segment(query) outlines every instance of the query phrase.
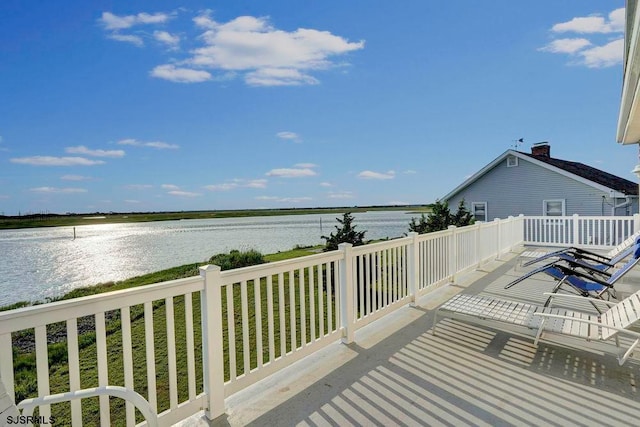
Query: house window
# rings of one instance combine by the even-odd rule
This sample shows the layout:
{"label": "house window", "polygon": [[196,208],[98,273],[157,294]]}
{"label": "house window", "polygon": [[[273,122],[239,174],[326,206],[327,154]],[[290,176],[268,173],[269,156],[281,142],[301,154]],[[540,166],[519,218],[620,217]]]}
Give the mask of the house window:
{"label": "house window", "polygon": [[518,158],[514,156],[508,156],[507,159],[507,167],[514,167],[518,166]]}
{"label": "house window", "polygon": [[553,200],[543,200],[543,216],[565,216],[566,212],[565,207],[565,199],[557,199]]}
{"label": "house window", "polygon": [[476,221],[481,221],[486,222],[487,220],[487,203],[485,202],[472,202],[471,205],[472,209],[472,213]]}

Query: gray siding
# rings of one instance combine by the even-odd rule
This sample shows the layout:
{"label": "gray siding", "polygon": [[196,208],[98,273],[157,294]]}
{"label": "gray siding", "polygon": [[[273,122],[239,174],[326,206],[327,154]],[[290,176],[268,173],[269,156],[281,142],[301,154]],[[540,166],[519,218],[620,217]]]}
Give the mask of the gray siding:
{"label": "gray siding", "polygon": [[[614,199],[610,198],[609,194],[558,173],[532,163],[519,157],[517,166],[508,168],[506,158],[481,177],[448,200],[451,210],[455,211],[460,200],[464,199],[466,205],[470,210],[472,202],[487,202],[488,221],[497,218],[504,218],[521,214],[534,216],[543,215],[543,200],[556,199],[565,199],[566,216],[576,214],[587,216],[611,215]],[[616,209],[616,215],[629,215],[638,212],[637,198],[630,209]]]}

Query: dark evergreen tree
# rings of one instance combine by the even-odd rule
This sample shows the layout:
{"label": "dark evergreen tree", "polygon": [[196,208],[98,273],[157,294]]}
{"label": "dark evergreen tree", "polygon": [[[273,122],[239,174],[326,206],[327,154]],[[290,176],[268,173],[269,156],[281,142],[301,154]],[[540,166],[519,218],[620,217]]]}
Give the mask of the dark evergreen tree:
{"label": "dark evergreen tree", "polygon": [[469,225],[474,223],[474,219],[472,213],[464,206],[464,200],[461,200],[458,206],[458,209],[455,214],[452,214],[446,202],[436,201],[432,206],[432,211],[426,218],[423,213],[418,221],[414,217],[409,224],[409,231],[421,234],[425,233],[438,231],[446,229],[451,225],[461,227]]}
{"label": "dark evergreen tree", "polygon": [[457,227],[461,227],[473,224],[475,220],[472,214],[466,207],[463,198],[459,203],[457,211],[453,218],[453,225],[456,225]]}
{"label": "dark evergreen tree", "polygon": [[453,219],[447,202],[436,201],[432,206],[432,212],[428,216],[426,222],[426,232],[433,232],[442,230],[447,229],[449,225],[453,225],[452,223]]}
{"label": "dark evergreen tree", "polygon": [[412,217],[410,222],[409,225],[409,231],[411,232],[415,232],[419,234],[422,234],[427,232],[427,222],[426,218],[424,214],[421,214],[421,216],[418,221],[415,220],[417,219]]}
{"label": "dark evergreen tree", "polygon": [[336,218],[340,225],[340,226],[335,225],[336,231],[328,236],[321,236],[321,238],[326,240],[324,251],[329,251],[338,249],[338,245],[341,243],[350,243],[355,246],[364,245],[364,238],[366,231],[355,231],[356,226],[352,224],[354,218],[350,212],[343,214],[343,219]]}

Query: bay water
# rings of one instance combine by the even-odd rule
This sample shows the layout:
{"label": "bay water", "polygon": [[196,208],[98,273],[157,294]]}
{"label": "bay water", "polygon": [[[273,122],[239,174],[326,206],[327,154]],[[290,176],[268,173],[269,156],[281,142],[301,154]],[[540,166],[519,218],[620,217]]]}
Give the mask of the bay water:
{"label": "bay water", "polygon": [[[321,237],[335,231],[337,214],[315,214],[280,216],[186,220],[137,223],[89,225],[79,226],[75,227],[61,227],[9,230],[0,230],[0,306],[20,301],[35,301],[62,295],[74,288],[124,279],[185,264],[203,262],[215,254],[235,249],[244,250],[255,249],[265,254],[288,250],[297,245],[316,245],[325,243]],[[356,230],[366,230],[366,240],[399,237],[408,231],[408,224],[413,214],[397,211],[354,213]]]}

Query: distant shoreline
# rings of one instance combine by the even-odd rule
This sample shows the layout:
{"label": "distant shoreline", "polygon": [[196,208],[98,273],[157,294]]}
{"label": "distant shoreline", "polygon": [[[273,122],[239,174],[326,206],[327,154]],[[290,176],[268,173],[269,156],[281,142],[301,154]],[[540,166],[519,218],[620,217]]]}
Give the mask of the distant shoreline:
{"label": "distant shoreline", "polygon": [[406,210],[413,214],[427,213],[431,211],[430,205],[395,205],[391,206],[334,207],[324,208],[299,208],[265,209],[227,210],[197,211],[167,212],[139,212],[119,213],[111,212],[107,213],[97,212],[74,214],[33,214],[17,216],[0,216],[0,229],[14,229],[48,227],[77,226],[92,224],[107,224],[161,221],[187,219],[200,219],[223,218],[267,216],[317,214],[338,214],[346,212],[391,211]]}

